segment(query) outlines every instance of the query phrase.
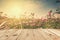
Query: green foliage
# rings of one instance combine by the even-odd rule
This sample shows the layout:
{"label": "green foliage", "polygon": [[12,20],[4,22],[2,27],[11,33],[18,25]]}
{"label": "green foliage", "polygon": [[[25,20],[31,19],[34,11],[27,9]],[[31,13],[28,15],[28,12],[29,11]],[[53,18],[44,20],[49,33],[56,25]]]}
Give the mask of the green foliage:
{"label": "green foliage", "polygon": [[[30,29],[43,28],[55,28],[56,29],[60,28],[60,19],[49,19],[46,21],[39,21],[35,22],[35,25],[30,26],[32,25],[28,23],[28,26],[26,23],[18,24],[19,25],[12,24],[11,23],[10,28],[13,28],[22,29],[20,28],[25,29]],[[33,24],[33,23],[32,22],[32,24]]]}
{"label": "green foliage", "polygon": [[56,19],[48,19],[48,21],[44,22],[42,28],[56,28],[54,29],[59,28],[60,28],[60,20]]}

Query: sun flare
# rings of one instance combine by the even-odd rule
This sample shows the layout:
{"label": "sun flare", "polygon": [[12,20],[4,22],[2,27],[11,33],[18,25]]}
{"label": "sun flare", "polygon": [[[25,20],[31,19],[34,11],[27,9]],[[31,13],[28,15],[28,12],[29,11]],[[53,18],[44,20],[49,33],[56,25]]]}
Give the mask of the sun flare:
{"label": "sun flare", "polygon": [[[29,17],[30,13],[34,13],[41,16],[43,13],[45,13],[45,11],[43,12],[40,11],[43,10],[43,9],[40,10],[40,7],[44,6],[39,4],[37,5],[35,2],[31,1],[23,1],[25,0],[21,1],[23,0],[17,1],[18,0],[14,1],[10,0],[12,1],[4,1],[4,6],[3,4],[1,10],[8,15],[6,16],[10,18],[15,18],[13,17],[17,18],[24,17],[23,14],[24,16],[26,11],[26,16],[27,14],[26,18]],[[40,14],[41,12],[42,14]]]}
{"label": "sun flare", "polygon": [[9,8],[9,12],[8,16],[10,17],[14,17],[19,18],[21,14],[21,8],[20,8],[16,6],[14,8],[13,6],[10,10]]}

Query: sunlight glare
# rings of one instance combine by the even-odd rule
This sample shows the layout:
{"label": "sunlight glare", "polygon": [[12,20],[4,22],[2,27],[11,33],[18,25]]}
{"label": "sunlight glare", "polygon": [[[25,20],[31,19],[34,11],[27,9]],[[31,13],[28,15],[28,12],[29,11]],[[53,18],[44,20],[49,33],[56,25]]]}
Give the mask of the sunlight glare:
{"label": "sunlight glare", "polygon": [[9,12],[8,16],[10,17],[14,17],[19,18],[21,14],[21,8],[20,8],[16,6],[14,8],[13,6],[10,10],[9,8]]}

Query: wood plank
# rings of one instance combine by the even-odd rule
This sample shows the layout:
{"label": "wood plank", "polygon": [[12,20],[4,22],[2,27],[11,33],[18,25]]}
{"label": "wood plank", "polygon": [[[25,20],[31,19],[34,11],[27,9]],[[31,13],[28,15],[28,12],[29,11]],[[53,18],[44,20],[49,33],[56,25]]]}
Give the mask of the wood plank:
{"label": "wood plank", "polygon": [[59,31],[55,29],[11,29],[7,30],[0,30],[0,40],[60,40],[60,36],[58,35],[60,35],[60,31]]}
{"label": "wood plank", "polygon": [[22,31],[20,28],[19,30],[18,30],[14,33],[12,34],[14,35],[10,35],[6,40],[17,40],[17,38],[20,34]]}
{"label": "wood plank", "polygon": [[0,40],[3,40],[6,39],[2,37],[5,33],[7,30],[0,30]]}
{"label": "wood plank", "polygon": [[29,29],[27,32],[27,34],[25,38],[25,40],[35,40],[33,32],[33,29]]}
{"label": "wood plank", "polygon": [[49,31],[53,32],[55,34],[60,37],[60,32],[56,30],[52,29],[49,29]]}
{"label": "wood plank", "polygon": [[[58,36],[47,29],[43,29],[43,30],[49,37],[50,35],[50,39],[51,38],[54,40],[59,40],[60,38],[59,36],[58,38]],[[51,29],[50,28],[50,30],[51,30]],[[53,31],[53,30],[52,29],[52,31]]]}
{"label": "wood plank", "polygon": [[39,31],[35,29],[33,30],[34,40],[45,40],[39,32]]}
{"label": "wood plank", "polygon": [[39,32],[45,40],[54,40],[52,38],[43,31],[43,29],[38,29]]}
{"label": "wood plank", "polygon": [[15,29],[16,30],[11,29],[10,30],[6,30],[5,34],[4,32],[3,34],[0,38],[0,40],[5,40],[10,36],[17,30]]}
{"label": "wood plank", "polygon": [[23,30],[19,36],[18,36],[17,40],[25,40],[27,38],[27,34],[28,30],[27,29],[23,29]]}
{"label": "wood plank", "polygon": [[4,36],[4,33],[8,30],[0,30],[0,38],[3,34]]}

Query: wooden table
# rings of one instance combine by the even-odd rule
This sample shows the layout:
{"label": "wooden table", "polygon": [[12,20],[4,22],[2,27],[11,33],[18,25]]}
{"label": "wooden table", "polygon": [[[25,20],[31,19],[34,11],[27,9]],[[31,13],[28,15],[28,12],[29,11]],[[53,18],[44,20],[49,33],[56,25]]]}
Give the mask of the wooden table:
{"label": "wooden table", "polygon": [[0,40],[60,40],[60,29],[10,29],[8,30],[0,30]]}

